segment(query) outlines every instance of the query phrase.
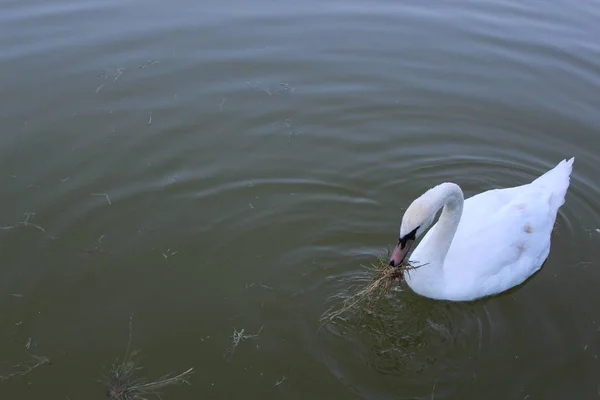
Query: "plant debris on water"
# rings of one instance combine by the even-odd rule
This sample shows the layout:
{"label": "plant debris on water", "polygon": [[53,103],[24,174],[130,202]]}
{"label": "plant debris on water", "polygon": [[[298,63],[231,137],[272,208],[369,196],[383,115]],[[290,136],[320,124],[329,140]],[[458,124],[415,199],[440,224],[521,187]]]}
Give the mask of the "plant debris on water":
{"label": "plant debris on water", "polygon": [[[25,375],[31,372],[35,369],[42,365],[50,364],[50,360],[46,357],[29,354],[32,360],[28,362],[23,362],[13,366],[14,371],[6,375],[0,375],[0,382],[14,377],[19,376]],[[28,345],[26,345],[26,348],[29,349],[30,341],[28,341]]]}
{"label": "plant debris on water", "polygon": [[[379,256],[376,264],[366,265],[361,265],[372,276],[366,286],[358,286],[358,290],[348,295],[343,295],[344,300],[339,308],[332,307],[323,314],[321,318],[321,322],[325,323],[333,320],[350,310],[360,307],[366,307],[377,302],[386,296],[390,291],[395,281],[401,282],[404,272],[420,267],[407,260],[402,262],[400,266],[394,267],[389,264],[389,250],[387,256]],[[356,289],[358,285],[354,285],[351,289]]]}
{"label": "plant debris on water", "polygon": [[232,346],[227,349],[224,356],[227,361],[229,361],[233,355],[237,347],[241,342],[249,339],[253,339],[258,338],[264,326],[255,334],[245,334],[245,328],[238,331],[234,327],[234,331],[232,337],[233,342]]}
{"label": "plant debris on water", "polygon": [[131,341],[132,337],[132,319],[130,319],[130,328],[129,341],[125,355],[122,361],[113,364],[109,374],[105,379],[107,397],[111,400],[147,400],[149,396],[153,395],[160,399],[161,397],[158,390],[170,385],[179,384],[189,384],[187,378],[193,371],[193,367],[177,375],[169,374],[165,375],[154,381],[149,381],[145,379],[135,377],[134,374],[142,368],[135,364],[133,360],[138,351],[130,352]]}

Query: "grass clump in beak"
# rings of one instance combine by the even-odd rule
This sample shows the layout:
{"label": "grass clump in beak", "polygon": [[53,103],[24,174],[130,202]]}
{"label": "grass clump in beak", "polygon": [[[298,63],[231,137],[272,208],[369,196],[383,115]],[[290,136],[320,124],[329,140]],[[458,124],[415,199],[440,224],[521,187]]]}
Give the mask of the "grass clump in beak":
{"label": "grass clump in beak", "polygon": [[344,295],[345,299],[339,308],[332,307],[323,314],[320,320],[324,323],[332,321],[343,314],[351,310],[359,307],[364,308],[372,305],[382,299],[390,292],[395,280],[400,284],[403,278],[404,272],[414,269],[418,267],[406,259],[398,266],[392,266],[389,262],[389,250],[388,255],[378,257],[377,263],[368,265],[362,265],[363,268],[367,270],[367,274],[371,275],[368,283],[364,286],[353,285],[354,292],[348,295]]}

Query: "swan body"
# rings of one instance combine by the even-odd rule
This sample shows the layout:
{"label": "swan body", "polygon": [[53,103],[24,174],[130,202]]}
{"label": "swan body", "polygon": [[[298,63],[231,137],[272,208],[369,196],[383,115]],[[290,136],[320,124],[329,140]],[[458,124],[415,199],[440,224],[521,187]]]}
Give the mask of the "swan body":
{"label": "swan body", "polygon": [[[410,205],[403,216],[398,244],[392,254],[390,265],[399,265],[406,256],[412,244],[419,236],[424,235],[421,241],[410,256],[409,261],[419,267],[404,272],[404,277],[409,287],[419,295],[435,299],[455,301],[468,301],[502,292],[520,284],[541,268],[549,253],[551,236],[558,210],[564,204],[574,158],[562,161],[552,169],[528,184],[515,187],[490,190],[464,200],[463,193],[459,186],[453,183],[443,183],[425,192]],[[439,209],[443,209],[438,220],[427,232]]]}

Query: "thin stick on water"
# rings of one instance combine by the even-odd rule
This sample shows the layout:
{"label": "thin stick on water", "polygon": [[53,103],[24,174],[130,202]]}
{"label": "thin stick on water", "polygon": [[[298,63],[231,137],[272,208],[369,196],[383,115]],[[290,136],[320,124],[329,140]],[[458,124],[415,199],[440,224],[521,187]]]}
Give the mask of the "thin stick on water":
{"label": "thin stick on water", "polygon": [[90,193],[90,196],[105,196],[108,203],[108,205],[112,205],[109,195],[106,193]]}
{"label": "thin stick on water", "polygon": [[25,216],[26,216],[25,220],[17,223],[17,224],[9,226],[1,226],[0,229],[3,230],[8,230],[13,229],[19,226],[32,227],[33,227],[45,233],[47,233],[45,229],[39,225],[29,222],[30,218],[36,214],[37,213],[29,212],[25,212]]}
{"label": "thin stick on water", "polygon": [[0,375],[0,382],[4,381],[17,376],[21,376],[29,373],[40,366],[48,363],[51,361],[47,357],[39,356],[32,354],[30,354],[32,361],[27,363],[25,362],[14,365],[12,369],[18,369],[13,372],[6,375]]}
{"label": "thin stick on water", "polygon": [[162,256],[164,257],[165,261],[166,263],[168,259],[168,258],[177,254],[178,254],[178,251],[171,251],[171,248],[169,248],[164,252],[162,252]]}
{"label": "thin stick on water", "polygon": [[133,314],[132,314],[129,319],[129,335],[128,342],[125,354],[124,360],[130,359],[129,358],[130,354],[130,350],[132,341],[132,328]]}
{"label": "thin stick on water", "polygon": [[139,69],[144,69],[156,64],[157,64],[161,61],[159,60],[150,60],[146,62],[145,63],[138,66]]}
{"label": "thin stick on water", "polygon": [[282,384],[287,378],[284,375],[282,378],[277,381],[274,385],[274,387],[276,387]]}
{"label": "thin stick on water", "polygon": [[34,216],[36,214],[27,212],[25,221],[19,223],[25,226],[31,226],[36,228],[45,233],[46,233],[46,230],[40,226],[29,222],[30,217]]}
{"label": "thin stick on water", "polygon": [[291,140],[294,133],[292,127],[292,125],[290,119],[286,119],[285,124],[288,130],[288,144],[291,143]]}
{"label": "thin stick on water", "polygon": [[115,73],[114,76],[114,81],[117,81],[125,71],[125,68],[118,68]]}

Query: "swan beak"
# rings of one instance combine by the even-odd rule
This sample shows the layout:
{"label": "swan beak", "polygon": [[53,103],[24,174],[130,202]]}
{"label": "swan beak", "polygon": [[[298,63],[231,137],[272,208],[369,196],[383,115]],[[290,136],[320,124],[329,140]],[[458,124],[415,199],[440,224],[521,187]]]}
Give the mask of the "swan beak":
{"label": "swan beak", "polygon": [[397,244],[392,253],[390,260],[390,265],[395,267],[399,267],[405,258],[413,244],[414,240],[409,239],[404,241],[399,240],[398,244]]}

